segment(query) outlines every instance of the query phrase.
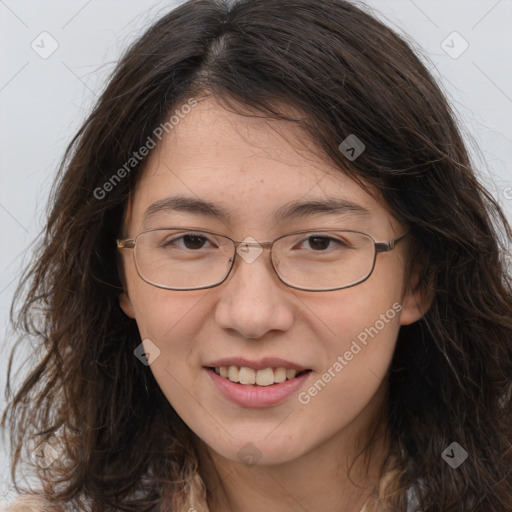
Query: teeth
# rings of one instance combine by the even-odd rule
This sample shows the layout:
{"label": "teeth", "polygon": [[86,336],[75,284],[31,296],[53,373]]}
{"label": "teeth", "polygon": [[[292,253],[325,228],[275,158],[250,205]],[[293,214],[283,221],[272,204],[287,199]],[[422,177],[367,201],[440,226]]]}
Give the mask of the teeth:
{"label": "teeth", "polygon": [[256,374],[255,370],[252,369],[247,367],[241,367],[239,372],[238,375],[238,382],[242,384],[248,385],[255,384],[256,380]]}
{"label": "teeth", "polygon": [[288,379],[292,379],[297,376],[298,371],[294,369],[286,369],[282,367],[274,368],[268,368],[257,370],[248,367],[226,366],[221,366],[214,369],[216,373],[226,378],[235,383],[239,383],[245,385],[252,385],[256,384],[260,386],[268,386],[277,383],[283,382]]}
{"label": "teeth", "polygon": [[235,366],[229,366],[228,371],[228,379],[232,381],[233,382],[238,382],[239,369]]}
{"label": "teeth", "polygon": [[284,382],[286,379],[286,369],[281,367],[274,370],[274,381],[277,383]]}
{"label": "teeth", "polygon": [[286,375],[287,379],[291,379],[295,377],[297,373],[298,372],[294,369],[287,369],[286,371]]}
{"label": "teeth", "polygon": [[258,370],[256,373],[256,383],[261,386],[266,386],[274,384],[275,379],[274,372],[271,368],[265,368],[267,369]]}

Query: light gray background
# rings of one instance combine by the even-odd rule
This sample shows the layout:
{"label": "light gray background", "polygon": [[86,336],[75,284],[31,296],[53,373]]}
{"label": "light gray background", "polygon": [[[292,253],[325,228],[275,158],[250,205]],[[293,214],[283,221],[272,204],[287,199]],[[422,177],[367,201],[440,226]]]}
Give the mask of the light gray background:
{"label": "light gray background", "polygon": [[[0,412],[5,404],[3,395],[8,355],[15,340],[7,329],[8,311],[20,270],[30,255],[29,246],[42,227],[49,187],[65,147],[88,113],[121,51],[151,23],[181,1],[91,0],[0,0],[0,44],[2,59],[0,72],[0,220],[2,245],[0,255],[0,351]],[[459,116],[474,159],[484,181],[512,220],[512,60],[510,56],[512,45],[512,0],[367,0],[365,4],[377,9],[376,14],[386,23],[408,37],[426,56],[428,67],[439,80]],[[0,498],[10,492],[7,474],[7,457],[0,452]],[[49,56],[45,55],[57,44],[57,49]],[[283,4],[283,14],[286,0],[276,0]]]}

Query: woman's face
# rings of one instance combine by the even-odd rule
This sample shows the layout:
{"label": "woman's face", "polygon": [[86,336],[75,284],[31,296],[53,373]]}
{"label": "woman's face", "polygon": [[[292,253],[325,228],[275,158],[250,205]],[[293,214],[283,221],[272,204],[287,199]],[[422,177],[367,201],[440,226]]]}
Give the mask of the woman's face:
{"label": "woman's face", "polygon": [[[164,394],[185,423],[215,452],[230,460],[252,460],[270,464],[294,460],[359,422],[383,392],[400,325],[415,322],[421,315],[413,284],[406,279],[406,243],[401,243],[391,252],[378,254],[373,274],[365,282],[350,288],[324,292],[301,291],[287,286],[274,273],[267,249],[253,259],[237,255],[231,275],[218,287],[191,291],[166,290],[152,286],[138,276],[131,250],[122,250],[127,288],[119,300],[125,313],[136,320],[146,351],[151,354],[149,367]],[[185,226],[222,233],[236,240],[271,241],[283,233],[324,228],[357,230],[369,234],[379,243],[400,237],[407,230],[393,219],[386,209],[345,175],[308,150],[308,144],[297,128],[281,121],[269,121],[230,113],[211,100],[202,101],[185,114],[151,154],[125,215],[125,236],[131,239],[145,229],[170,226]],[[304,375],[273,385],[236,384],[208,368],[215,365],[245,367],[241,373],[250,380],[259,368],[259,379],[283,379],[283,369],[272,372],[266,368],[308,369]],[[229,214],[223,219],[204,211],[158,210],[149,216],[144,214],[152,204],[177,195],[210,203]],[[332,212],[303,209],[301,215],[275,219],[275,211],[296,202],[325,201],[329,198],[354,205]],[[303,251],[315,251],[314,245],[302,244]],[[195,250],[180,243],[181,250]]]}

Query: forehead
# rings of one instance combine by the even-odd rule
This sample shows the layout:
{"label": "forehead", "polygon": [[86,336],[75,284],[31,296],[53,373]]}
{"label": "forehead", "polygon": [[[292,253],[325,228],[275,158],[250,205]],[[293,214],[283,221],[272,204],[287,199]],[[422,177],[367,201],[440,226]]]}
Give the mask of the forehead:
{"label": "forehead", "polygon": [[[286,221],[286,216],[293,213],[319,212],[323,206],[311,207],[311,203],[329,203],[331,207],[347,214],[370,218],[389,215],[381,202],[373,198],[324,156],[297,125],[289,122],[240,115],[226,110],[213,99],[201,101],[175,125],[150,154],[138,182],[127,212],[127,220],[141,228],[149,213],[153,216],[164,211],[163,204],[172,205],[182,212],[197,210],[216,218],[226,224],[256,225],[265,222]],[[295,207],[297,202],[310,203],[300,211]]]}

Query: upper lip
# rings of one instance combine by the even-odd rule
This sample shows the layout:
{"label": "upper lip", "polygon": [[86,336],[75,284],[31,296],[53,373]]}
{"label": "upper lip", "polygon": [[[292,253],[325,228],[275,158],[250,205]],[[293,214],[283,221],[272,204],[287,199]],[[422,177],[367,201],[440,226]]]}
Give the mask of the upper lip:
{"label": "upper lip", "polygon": [[230,357],[216,360],[205,364],[204,366],[212,368],[224,366],[248,367],[257,370],[269,368],[277,368],[281,367],[287,369],[293,369],[301,371],[309,369],[302,365],[279,358],[264,358],[256,361],[252,361],[242,357]]}

